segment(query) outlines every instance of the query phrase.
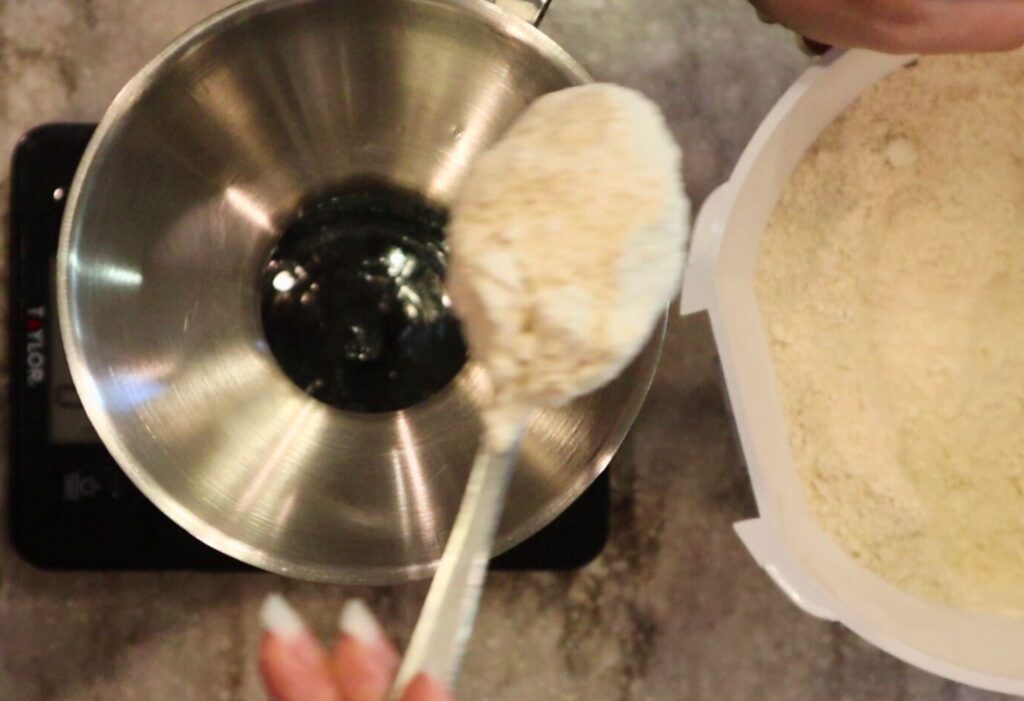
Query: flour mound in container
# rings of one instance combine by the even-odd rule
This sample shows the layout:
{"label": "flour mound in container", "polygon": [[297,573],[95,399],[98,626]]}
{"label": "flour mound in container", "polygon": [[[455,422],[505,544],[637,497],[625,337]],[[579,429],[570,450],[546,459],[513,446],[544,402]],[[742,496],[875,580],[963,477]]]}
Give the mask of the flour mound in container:
{"label": "flour mound in container", "polygon": [[530,106],[499,142],[476,161],[453,207],[448,233],[451,254],[447,284],[469,344],[470,355],[486,369],[494,385],[496,403],[506,406],[555,407],[597,388],[618,375],[643,346],[680,282],[689,208],[681,183],[681,152],[669,132],[659,108],[637,92],[611,85],[588,85],[545,95]]}
{"label": "flour mound in container", "polygon": [[964,608],[1014,614],[1024,613],[1024,53],[1002,55],[924,58],[916,67],[897,72],[870,90],[824,133],[789,181],[763,239],[756,270],[756,287],[790,431],[791,448],[816,520],[855,558],[889,581],[919,595]]}

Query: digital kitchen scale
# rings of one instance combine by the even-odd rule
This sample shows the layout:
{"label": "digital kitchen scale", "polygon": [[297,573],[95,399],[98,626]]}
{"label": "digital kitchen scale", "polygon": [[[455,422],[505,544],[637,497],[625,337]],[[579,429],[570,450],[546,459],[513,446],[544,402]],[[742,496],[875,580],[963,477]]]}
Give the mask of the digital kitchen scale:
{"label": "digital kitchen scale", "polygon": [[[55,262],[61,218],[73,175],[96,125],[48,123],[31,131],[19,141],[12,163],[10,261],[10,476],[9,513],[12,542],[26,560],[45,569],[103,569],[242,571],[251,568],[202,544],[164,515],[135,488],[103,446],[83,410],[73,386],[60,337],[55,304]],[[493,561],[493,569],[522,570],[562,570],[582,567],[599,554],[606,543],[609,527],[609,483],[604,473],[566,512],[535,536]]]}

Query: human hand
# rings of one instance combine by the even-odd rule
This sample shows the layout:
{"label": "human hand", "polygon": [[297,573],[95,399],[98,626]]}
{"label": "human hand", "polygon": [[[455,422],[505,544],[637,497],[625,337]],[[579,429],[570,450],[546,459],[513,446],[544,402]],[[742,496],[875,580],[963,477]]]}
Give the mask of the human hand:
{"label": "human hand", "polygon": [[[329,655],[304,624],[297,612],[280,595],[270,595],[261,609],[261,619],[266,632],[262,641],[259,656],[260,673],[274,701],[384,701],[397,669],[399,657],[370,612],[361,601],[351,600],[344,605],[339,619],[340,637]],[[436,682],[421,674],[410,683],[402,697],[402,701],[453,701],[452,697]]]}
{"label": "human hand", "polygon": [[765,17],[778,22],[812,40],[833,46],[869,48],[892,53],[944,53],[997,51],[1013,49],[1024,44],[1024,0],[752,0]]}

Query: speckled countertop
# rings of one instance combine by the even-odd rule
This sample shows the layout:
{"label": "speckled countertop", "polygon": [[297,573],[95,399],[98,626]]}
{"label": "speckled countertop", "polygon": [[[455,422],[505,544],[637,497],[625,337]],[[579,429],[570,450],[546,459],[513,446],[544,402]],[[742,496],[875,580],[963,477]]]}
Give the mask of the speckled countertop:
{"label": "speckled countertop", "polygon": [[[812,619],[793,608],[745,553],[729,525],[755,512],[749,487],[731,438],[716,373],[708,319],[700,316],[671,323],[665,358],[646,408],[613,466],[613,534],[605,554],[589,568],[574,574],[496,574],[490,580],[465,671],[460,697],[498,701],[827,699],[976,701],[1006,698],[945,683],[877,652],[837,626]],[[367,597],[399,639],[408,635],[426,586],[370,590],[298,583],[268,575],[126,574],[59,574],[39,572],[18,560],[3,533],[0,539],[0,698],[4,701],[263,700],[252,657],[259,633],[255,614],[265,593],[282,589],[326,637],[344,597]],[[698,204],[723,179],[765,113],[806,61],[783,31],[761,27],[743,0],[555,0],[544,28],[599,78],[641,88],[661,103],[686,151],[689,191]],[[7,232],[8,156],[20,134],[38,122],[97,119],[122,83],[176,34],[224,4],[221,0],[0,0],[0,227]]]}

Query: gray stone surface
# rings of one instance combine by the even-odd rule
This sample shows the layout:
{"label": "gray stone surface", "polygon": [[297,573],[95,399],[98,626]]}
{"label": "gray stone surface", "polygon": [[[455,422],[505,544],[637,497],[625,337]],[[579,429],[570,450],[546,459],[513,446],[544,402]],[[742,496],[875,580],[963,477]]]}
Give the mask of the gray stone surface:
{"label": "gray stone surface", "polygon": [[[1003,698],[943,682],[879,653],[838,627],[811,619],[793,608],[744,552],[729,525],[754,511],[748,484],[733,444],[716,378],[713,344],[706,318],[673,319],[664,360],[650,399],[629,441],[613,463],[615,503],[612,541],[601,560],[578,574],[496,574],[489,583],[461,689],[465,700],[686,700],[797,699],[982,701]],[[59,574],[39,572],[22,563],[0,536],[0,699],[23,701],[264,699],[252,661],[259,634],[255,614],[265,593],[282,589],[326,638],[341,602],[350,595],[366,596],[399,640],[407,637],[426,587],[421,585],[372,591],[292,582],[268,575],[124,574]],[[692,197],[699,203],[726,175],[763,115],[805,63],[785,32],[760,26],[743,0],[556,0],[545,28],[598,77],[643,89],[663,105],[687,153],[686,173]],[[96,119],[126,79],[173,36],[223,4],[217,0],[0,0],[0,213],[5,233],[9,174],[6,159],[19,135],[37,122]]]}

